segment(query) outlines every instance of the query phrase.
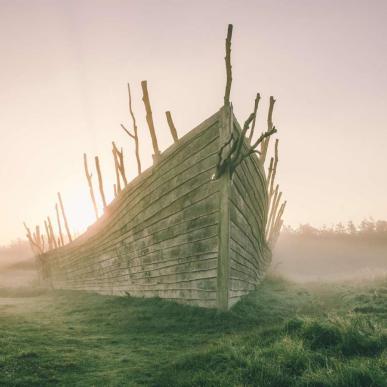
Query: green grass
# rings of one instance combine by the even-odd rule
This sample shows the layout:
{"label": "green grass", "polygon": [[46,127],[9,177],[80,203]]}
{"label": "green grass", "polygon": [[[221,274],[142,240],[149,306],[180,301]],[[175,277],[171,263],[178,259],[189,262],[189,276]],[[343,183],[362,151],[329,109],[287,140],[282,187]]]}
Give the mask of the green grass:
{"label": "green grass", "polygon": [[255,292],[246,297],[229,312],[224,313],[181,305],[156,299],[138,299],[127,297],[113,297],[75,292],[46,292],[38,290],[0,290],[0,386],[35,386],[56,385],[81,386],[282,386],[387,386],[387,284],[386,280],[358,283],[301,286],[273,276],[265,280]]}

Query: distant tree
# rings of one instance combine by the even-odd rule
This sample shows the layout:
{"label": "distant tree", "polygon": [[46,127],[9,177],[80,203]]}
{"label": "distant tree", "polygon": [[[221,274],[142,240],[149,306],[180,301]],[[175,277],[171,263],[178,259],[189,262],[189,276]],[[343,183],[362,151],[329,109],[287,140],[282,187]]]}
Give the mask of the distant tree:
{"label": "distant tree", "polygon": [[335,233],[343,234],[347,231],[346,230],[344,226],[343,223],[340,222],[336,224],[335,229]]}
{"label": "distant tree", "polygon": [[360,224],[359,228],[359,232],[362,234],[372,234],[375,230],[375,224],[372,218],[368,219],[364,219]]}
{"label": "distant tree", "polygon": [[357,233],[357,229],[353,222],[354,221],[349,221],[347,224],[347,233],[351,235],[355,235]]}
{"label": "distant tree", "polygon": [[319,234],[319,230],[309,224],[301,224],[298,229],[298,233],[305,236],[316,236]]}

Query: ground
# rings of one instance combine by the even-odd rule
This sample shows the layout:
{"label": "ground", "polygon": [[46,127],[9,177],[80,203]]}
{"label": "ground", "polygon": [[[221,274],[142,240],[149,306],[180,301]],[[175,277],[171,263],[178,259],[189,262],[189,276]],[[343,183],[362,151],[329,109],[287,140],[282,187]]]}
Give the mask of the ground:
{"label": "ground", "polygon": [[327,386],[387,386],[387,278],[355,283],[299,285],[271,275],[251,294],[226,313],[186,306],[156,299],[139,299],[60,291],[50,292],[37,289],[0,289],[0,386],[39,386],[54,385],[77,386]]}

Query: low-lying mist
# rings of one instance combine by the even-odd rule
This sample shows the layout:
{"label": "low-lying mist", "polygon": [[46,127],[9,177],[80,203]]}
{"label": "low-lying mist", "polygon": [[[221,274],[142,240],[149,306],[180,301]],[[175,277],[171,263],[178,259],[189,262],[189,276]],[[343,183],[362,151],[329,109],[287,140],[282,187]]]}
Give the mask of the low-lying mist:
{"label": "low-lying mist", "polygon": [[[387,275],[387,222],[367,220],[356,226],[350,221],[345,227],[340,223],[333,228],[317,229],[309,225],[302,225],[298,228],[284,227],[273,253],[272,271],[297,282],[324,281],[336,281],[356,279],[369,279]],[[28,287],[36,283],[36,268],[34,259],[27,241],[18,241],[8,246],[0,247],[0,287]]]}
{"label": "low-lying mist", "polygon": [[36,282],[36,270],[35,261],[27,241],[18,241],[6,246],[0,246],[0,288],[9,287],[29,287]]}
{"label": "low-lying mist", "polygon": [[303,225],[296,229],[285,227],[282,232],[274,251],[272,270],[293,280],[302,282],[313,281],[332,281],[356,279],[368,279],[387,275],[387,222],[381,221],[364,221],[357,227],[350,221],[346,227],[340,223],[331,229],[317,229],[309,225]]}

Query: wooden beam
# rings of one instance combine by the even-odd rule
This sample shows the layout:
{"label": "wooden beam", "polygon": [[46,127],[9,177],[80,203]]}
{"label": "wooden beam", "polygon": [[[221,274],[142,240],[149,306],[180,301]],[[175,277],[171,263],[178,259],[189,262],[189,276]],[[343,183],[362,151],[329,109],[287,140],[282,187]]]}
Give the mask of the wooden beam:
{"label": "wooden beam", "polygon": [[249,143],[251,144],[254,133],[254,128],[255,130],[257,112],[260,99],[260,93],[257,93],[254,103],[254,111],[253,109],[254,118],[252,122],[252,123],[249,135]]}
{"label": "wooden beam", "polygon": [[[273,109],[274,109],[274,105],[276,101],[273,96],[270,96],[269,107],[268,111],[267,124],[267,129],[268,131],[272,129],[274,127],[272,119]],[[261,148],[260,155],[260,159],[263,165],[265,162],[268,148],[270,139],[269,137],[262,143]]]}
{"label": "wooden beam", "polygon": [[106,210],[107,205],[105,196],[104,192],[103,183],[102,172],[101,174],[100,164],[98,156],[95,156],[95,162],[98,178],[99,185],[99,189],[103,205],[104,210]]}
{"label": "wooden beam", "polygon": [[154,126],[153,118],[149,96],[147,86],[147,81],[145,80],[141,82],[141,83],[143,95],[142,99],[145,107],[146,113],[146,118],[149,130],[151,136],[154,154],[153,155],[153,159],[154,163],[157,163],[160,156],[160,150],[159,150],[157,138]]}
{"label": "wooden beam", "polygon": [[230,104],[230,96],[232,80],[232,75],[231,54],[231,41],[232,37],[233,25],[229,23],[228,27],[226,40],[225,47],[226,53],[225,57],[226,71],[226,85],[224,99],[224,105],[227,106]]}
{"label": "wooden beam", "polygon": [[49,251],[53,249],[53,245],[52,240],[49,229],[48,225],[46,220],[44,220],[44,224],[46,232],[47,237],[48,247]]}
{"label": "wooden beam", "polygon": [[52,241],[53,247],[56,248],[58,247],[54,232],[51,221],[50,217],[48,215],[47,219],[48,223],[48,226],[50,234]]}
{"label": "wooden beam", "polygon": [[118,156],[116,152],[116,148],[114,142],[113,143],[112,153],[113,155],[115,168],[116,182],[116,188],[115,192],[116,196],[121,192],[120,173],[119,168],[119,163]]}
{"label": "wooden beam", "polygon": [[178,142],[178,138],[177,131],[172,118],[170,110],[165,112],[167,120],[170,130],[172,136],[175,143]]}
{"label": "wooden beam", "polygon": [[141,162],[139,152],[139,147],[138,130],[135,117],[133,112],[132,105],[131,92],[129,82],[127,85],[128,89],[129,107],[129,112],[132,119],[133,127],[133,134],[127,129],[125,127],[122,123],[121,125],[122,129],[134,140],[135,144],[135,153],[137,162],[138,174],[141,174]]}
{"label": "wooden beam", "polygon": [[72,238],[68,223],[64,208],[64,207],[60,192],[57,193],[60,206],[62,214],[63,219],[69,242],[72,242]]}
{"label": "wooden beam", "polygon": [[61,224],[59,212],[58,205],[56,202],[55,206],[57,222],[58,226],[59,234],[59,240],[61,242],[57,244],[60,246],[64,246],[64,239],[63,237]]}
{"label": "wooden beam", "polygon": [[85,173],[87,180],[89,188],[89,190],[93,206],[96,218],[97,220],[98,218],[98,208],[97,206],[93,188],[92,181],[92,175],[89,171],[88,169],[87,156],[85,152],[83,156],[84,160],[84,167]]}

